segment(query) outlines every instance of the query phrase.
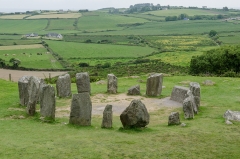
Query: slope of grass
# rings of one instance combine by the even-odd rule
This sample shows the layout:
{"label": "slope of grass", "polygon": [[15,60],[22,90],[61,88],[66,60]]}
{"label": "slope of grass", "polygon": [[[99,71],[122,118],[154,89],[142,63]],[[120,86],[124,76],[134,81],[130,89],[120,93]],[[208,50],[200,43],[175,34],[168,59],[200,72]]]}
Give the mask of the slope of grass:
{"label": "slope of grass", "polygon": [[49,30],[74,30],[74,28],[73,24],[75,20],[76,19],[53,19],[55,20],[50,20],[50,26],[46,29]]}
{"label": "slope of grass", "polygon": [[[235,121],[233,125],[226,125],[222,116],[227,109],[240,110],[239,107],[240,98],[237,96],[239,89],[238,83],[240,82],[239,78],[196,77],[195,77],[189,76],[177,76],[173,77],[164,77],[164,83],[163,96],[170,94],[173,86],[183,81],[195,81],[201,83],[208,78],[216,83],[214,86],[201,86],[201,106],[199,114],[192,120],[187,120],[183,119],[183,113],[181,108],[174,108],[166,107],[154,112],[150,113],[150,123],[146,129],[136,130],[119,130],[121,123],[118,116],[114,116],[113,121],[113,129],[100,129],[102,116],[93,116],[92,121],[92,126],[88,127],[80,127],[68,125],[68,117],[57,118],[55,123],[51,124],[40,122],[37,117],[27,117],[25,112],[25,108],[18,105],[18,97],[17,84],[0,80],[0,97],[5,100],[0,100],[0,128],[0,142],[0,154],[2,158],[31,158],[128,158],[164,158],[238,158],[240,154],[239,150],[240,142],[239,136],[240,128],[240,123]],[[172,111],[176,111],[180,112],[181,122],[187,123],[186,127],[175,126],[167,127],[168,116]],[[136,79],[130,79],[124,78],[119,80],[119,86],[127,87],[135,83]],[[103,93],[102,90],[106,90],[106,86],[92,84],[92,90],[96,93]],[[18,119],[13,117],[23,115],[27,119]],[[148,78],[144,75],[143,79]]]}

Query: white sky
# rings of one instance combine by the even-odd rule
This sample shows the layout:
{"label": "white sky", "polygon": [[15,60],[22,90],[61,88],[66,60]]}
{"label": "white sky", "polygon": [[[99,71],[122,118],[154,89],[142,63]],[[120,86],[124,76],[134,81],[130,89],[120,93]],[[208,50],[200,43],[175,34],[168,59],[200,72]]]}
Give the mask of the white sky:
{"label": "white sky", "polygon": [[131,5],[139,3],[153,3],[154,5],[158,4],[162,5],[183,6],[189,7],[187,6],[199,6],[197,7],[207,6],[213,8],[221,8],[225,6],[229,8],[235,8],[240,9],[240,0],[0,0],[0,12],[12,12],[16,11],[37,10],[42,10],[46,9],[47,10],[54,9],[52,10],[62,9],[66,10],[69,9],[74,10],[85,9],[94,10],[102,8],[110,7],[121,8],[126,8],[130,6]]}

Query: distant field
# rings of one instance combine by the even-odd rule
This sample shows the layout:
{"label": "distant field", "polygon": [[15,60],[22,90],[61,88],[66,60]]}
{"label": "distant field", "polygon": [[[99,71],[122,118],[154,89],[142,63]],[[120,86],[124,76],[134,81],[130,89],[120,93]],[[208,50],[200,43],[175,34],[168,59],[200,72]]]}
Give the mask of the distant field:
{"label": "distant field", "polygon": [[78,18],[82,16],[82,14],[80,13],[62,13],[64,14],[58,13],[60,14],[44,14],[36,15],[26,18],[29,19],[44,19],[59,18],[64,18],[62,19],[69,18]]}
{"label": "distant field", "polygon": [[48,30],[74,30],[75,27],[73,26],[75,19],[52,19],[51,21],[50,19],[50,24],[47,29]]}
{"label": "distant field", "polygon": [[23,39],[25,40],[18,39],[4,40],[0,39],[0,47],[2,46],[17,45],[27,45],[36,44],[40,44],[41,42],[41,40],[39,39]]}
{"label": "distant field", "polygon": [[116,31],[112,31],[93,33],[84,33],[82,34],[86,34],[90,35],[92,34],[101,35],[174,35],[195,34],[208,34],[210,30],[215,30],[220,33],[220,32],[224,32],[239,31],[240,24],[236,24],[215,20],[198,20],[194,21],[184,21],[164,22],[156,22],[146,23],[143,25],[132,27],[127,28],[123,30]]}
{"label": "distant field", "polygon": [[[12,48],[10,47],[6,50],[1,50],[0,55],[0,59],[1,58],[7,62],[12,58],[15,58],[20,60],[21,61],[21,65],[20,66],[28,68],[42,69],[61,68],[63,67],[59,64],[59,62],[54,59],[51,54],[47,54],[47,50],[46,49],[42,47],[42,48],[36,46],[34,49],[34,46],[30,48],[30,44],[29,47],[16,48],[12,47]],[[37,55],[37,53],[42,53],[42,55]],[[8,54],[8,56],[5,56],[5,54]],[[0,48],[1,49],[1,46]],[[23,54],[24,53],[26,54]]]}
{"label": "distant field", "polygon": [[34,32],[38,32],[37,33],[42,30],[47,26],[47,20],[5,20],[1,19],[0,22],[0,33],[12,33],[25,34]]}
{"label": "distant field", "polygon": [[167,10],[164,10],[152,11],[144,13],[145,14],[151,14],[159,16],[177,16],[181,14],[186,14],[190,16],[199,15],[216,15],[222,13],[222,12],[215,11],[211,10],[193,9],[171,9]]}
{"label": "distant field", "polygon": [[165,21],[165,17],[161,17],[147,14],[128,14],[125,16],[140,18],[152,21]]}
{"label": "distant field", "polygon": [[[5,39],[3,40],[10,39],[21,39],[22,35],[0,35],[0,39]],[[1,29],[0,28],[0,30],[1,30]]]}
{"label": "distant field", "polygon": [[19,15],[0,15],[0,19],[22,19],[27,16],[29,15],[23,14]]}
{"label": "distant field", "polygon": [[[37,44],[33,45],[19,45],[5,46],[0,46],[0,50],[13,50],[26,49],[41,48],[45,48],[40,44]],[[2,54],[2,51],[1,52]]]}
{"label": "distant field", "polygon": [[223,42],[223,44],[240,44],[240,32],[233,32],[229,33],[220,33],[219,36],[219,40]]}
{"label": "distant field", "polygon": [[111,58],[126,57],[130,58],[132,57],[134,58],[147,55],[153,52],[154,50],[155,49],[146,47],[130,46],[115,45],[97,44],[86,44],[82,43],[66,42],[58,41],[60,42],[54,41],[46,41],[49,46],[54,52],[59,54],[59,55],[65,59],[72,58]]}
{"label": "distant field", "polygon": [[126,24],[143,23],[148,21],[148,20],[132,17],[128,17],[117,15],[101,13],[98,14],[100,15],[90,16],[84,16],[78,20],[78,27],[80,30],[89,31],[89,32],[93,31],[97,31],[116,30],[121,30],[122,28],[123,27],[118,27],[119,24],[125,25]]}

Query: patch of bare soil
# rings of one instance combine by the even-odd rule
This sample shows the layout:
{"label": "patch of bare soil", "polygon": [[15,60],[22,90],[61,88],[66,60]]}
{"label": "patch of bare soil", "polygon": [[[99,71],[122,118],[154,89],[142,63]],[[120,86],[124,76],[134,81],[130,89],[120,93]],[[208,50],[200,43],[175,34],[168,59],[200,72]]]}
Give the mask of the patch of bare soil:
{"label": "patch of bare soil", "polygon": [[0,69],[0,78],[2,79],[9,80],[9,74],[11,74],[11,80],[15,82],[17,82],[21,77],[26,75],[39,77],[40,78],[44,79],[49,77],[49,75],[50,73],[52,78],[53,77],[61,75],[66,73],[68,72],[60,72],[44,71],[26,71],[16,70]]}
{"label": "patch of bare soil", "polygon": [[[91,97],[92,103],[92,114],[95,115],[102,115],[103,112],[107,104],[111,104],[113,107],[113,115],[118,116],[125,110],[125,108],[129,106],[132,100],[136,99],[140,99],[145,105],[150,113],[151,112],[152,112],[165,107],[168,108],[172,109],[183,106],[181,105],[183,104],[170,100],[170,97],[164,98],[163,99],[147,98],[140,96],[129,96],[125,94],[110,95],[104,94],[98,94],[96,95]],[[66,105],[66,107],[61,107],[56,109],[56,117],[69,117],[70,111],[70,106],[71,104],[69,100],[69,104]]]}

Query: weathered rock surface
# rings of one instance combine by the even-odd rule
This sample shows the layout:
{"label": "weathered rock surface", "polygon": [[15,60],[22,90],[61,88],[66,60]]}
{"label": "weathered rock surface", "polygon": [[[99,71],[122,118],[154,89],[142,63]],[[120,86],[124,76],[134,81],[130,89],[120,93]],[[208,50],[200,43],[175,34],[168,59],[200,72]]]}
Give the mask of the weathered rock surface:
{"label": "weathered rock surface", "polygon": [[124,128],[142,127],[144,127],[149,124],[149,114],[144,104],[139,100],[135,100],[137,99],[133,100],[129,106],[124,110],[120,116],[120,119]]}
{"label": "weathered rock surface", "polygon": [[29,80],[31,76],[25,76],[21,77],[18,81],[18,86],[19,94],[20,104],[23,106],[27,106],[29,98],[28,89]]}
{"label": "weathered rock surface", "polygon": [[193,100],[191,96],[189,97],[187,97],[183,102],[183,110],[185,119],[193,119],[194,117],[193,102]]}
{"label": "weathered rock surface", "polygon": [[227,110],[224,114],[223,116],[226,120],[235,121],[240,121],[240,111],[235,111]]}
{"label": "weathered rock surface", "polygon": [[90,96],[89,92],[83,92],[85,93],[73,94],[71,105],[71,109],[69,123],[72,124],[83,126],[89,126],[91,125],[91,121],[92,103],[90,97]]}
{"label": "weathered rock surface", "polygon": [[193,96],[192,91],[189,90],[187,93],[186,98],[190,98],[188,99],[191,100],[193,108],[194,114],[198,114],[198,110],[199,108],[197,104],[198,103],[200,103],[200,101],[199,97],[195,96]]}
{"label": "weathered rock surface", "polygon": [[71,96],[72,92],[71,94],[71,79],[69,74],[64,74],[66,75],[59,76],[56,83],[57,96],[59,97],[63,97],[62,98]]}
{"label": "weathered rock surface", "polygon": [[113,74],[108,74],[107,78],[108,78],[107,88],[107,92],[111,94],[116,94],[117,93],[118,85],[118,81],[117,77]]}
{"label": "weathered rock surface", "polygon": [[191,90],[193,97],[194,95],[194,101],[197,107],[198,110],[200,106],[201,94],[200,84],[196,82],[191,82],[190,85],[190,92]]}
{"label": "weathered rock surface", "polygon": [[163,78],[163,74],[156,73],[151,75],[150,75],[147,80],[146,89],[146,95],[151,96],[157,96],[161,95],[162,89]]}
{"label": "weathered rock surface", "polygon": [[90,78],[87,72],[83,72],[85,73],[77,73],[76,76],[76,82],[78,93],[89,92],[87,93],[91,94],[91,91]]}
{"label": "weathered rock surface", "polygon": [[172,112],[169,117],[168,121],[168,125],[179,125],[180,124],[180,120],[179,113],[177,112]]}
{"label": "weathered rock surface", "polygon": [[112,105],[107,105],[104,110],[103,113],[103,118],[101,127],[104,128],[112,128],[112,116],[113,114],[112,109]]}
{"label": "weathered rock surface", "polygon": [[40,112],[41,116],[45,118],[47,120],[51,119],[55,119],[55,109],[56,105],[55,96],[55,90],[53,86],[44,84],[44,85],[41,86],[40,93]]}
{"label": "weathered rock surface", "polygon": [[180,86],[174,86],[174,87],[171,94],[170,100],[176,101],[177,102],[182,103],[187,96],[187,92],[189,91],[189,88]]}
{"label": "weathered rock surface", "polygon": [[44,84],[42,83],[44,82],[40,79],[36,77],[32,76],[31,76],[29,80],[28,89],[29,98],[27,106],[27,112],[29,115],[33,115],[35,114],[37,101],[39,100],[40,89],[40,85]]}
{"label": "weathered rock surface", "polygon": [[128,95],[140,95],[140,85],[135,85],[137,86],[132,86],[132,87],[128,89]]}

